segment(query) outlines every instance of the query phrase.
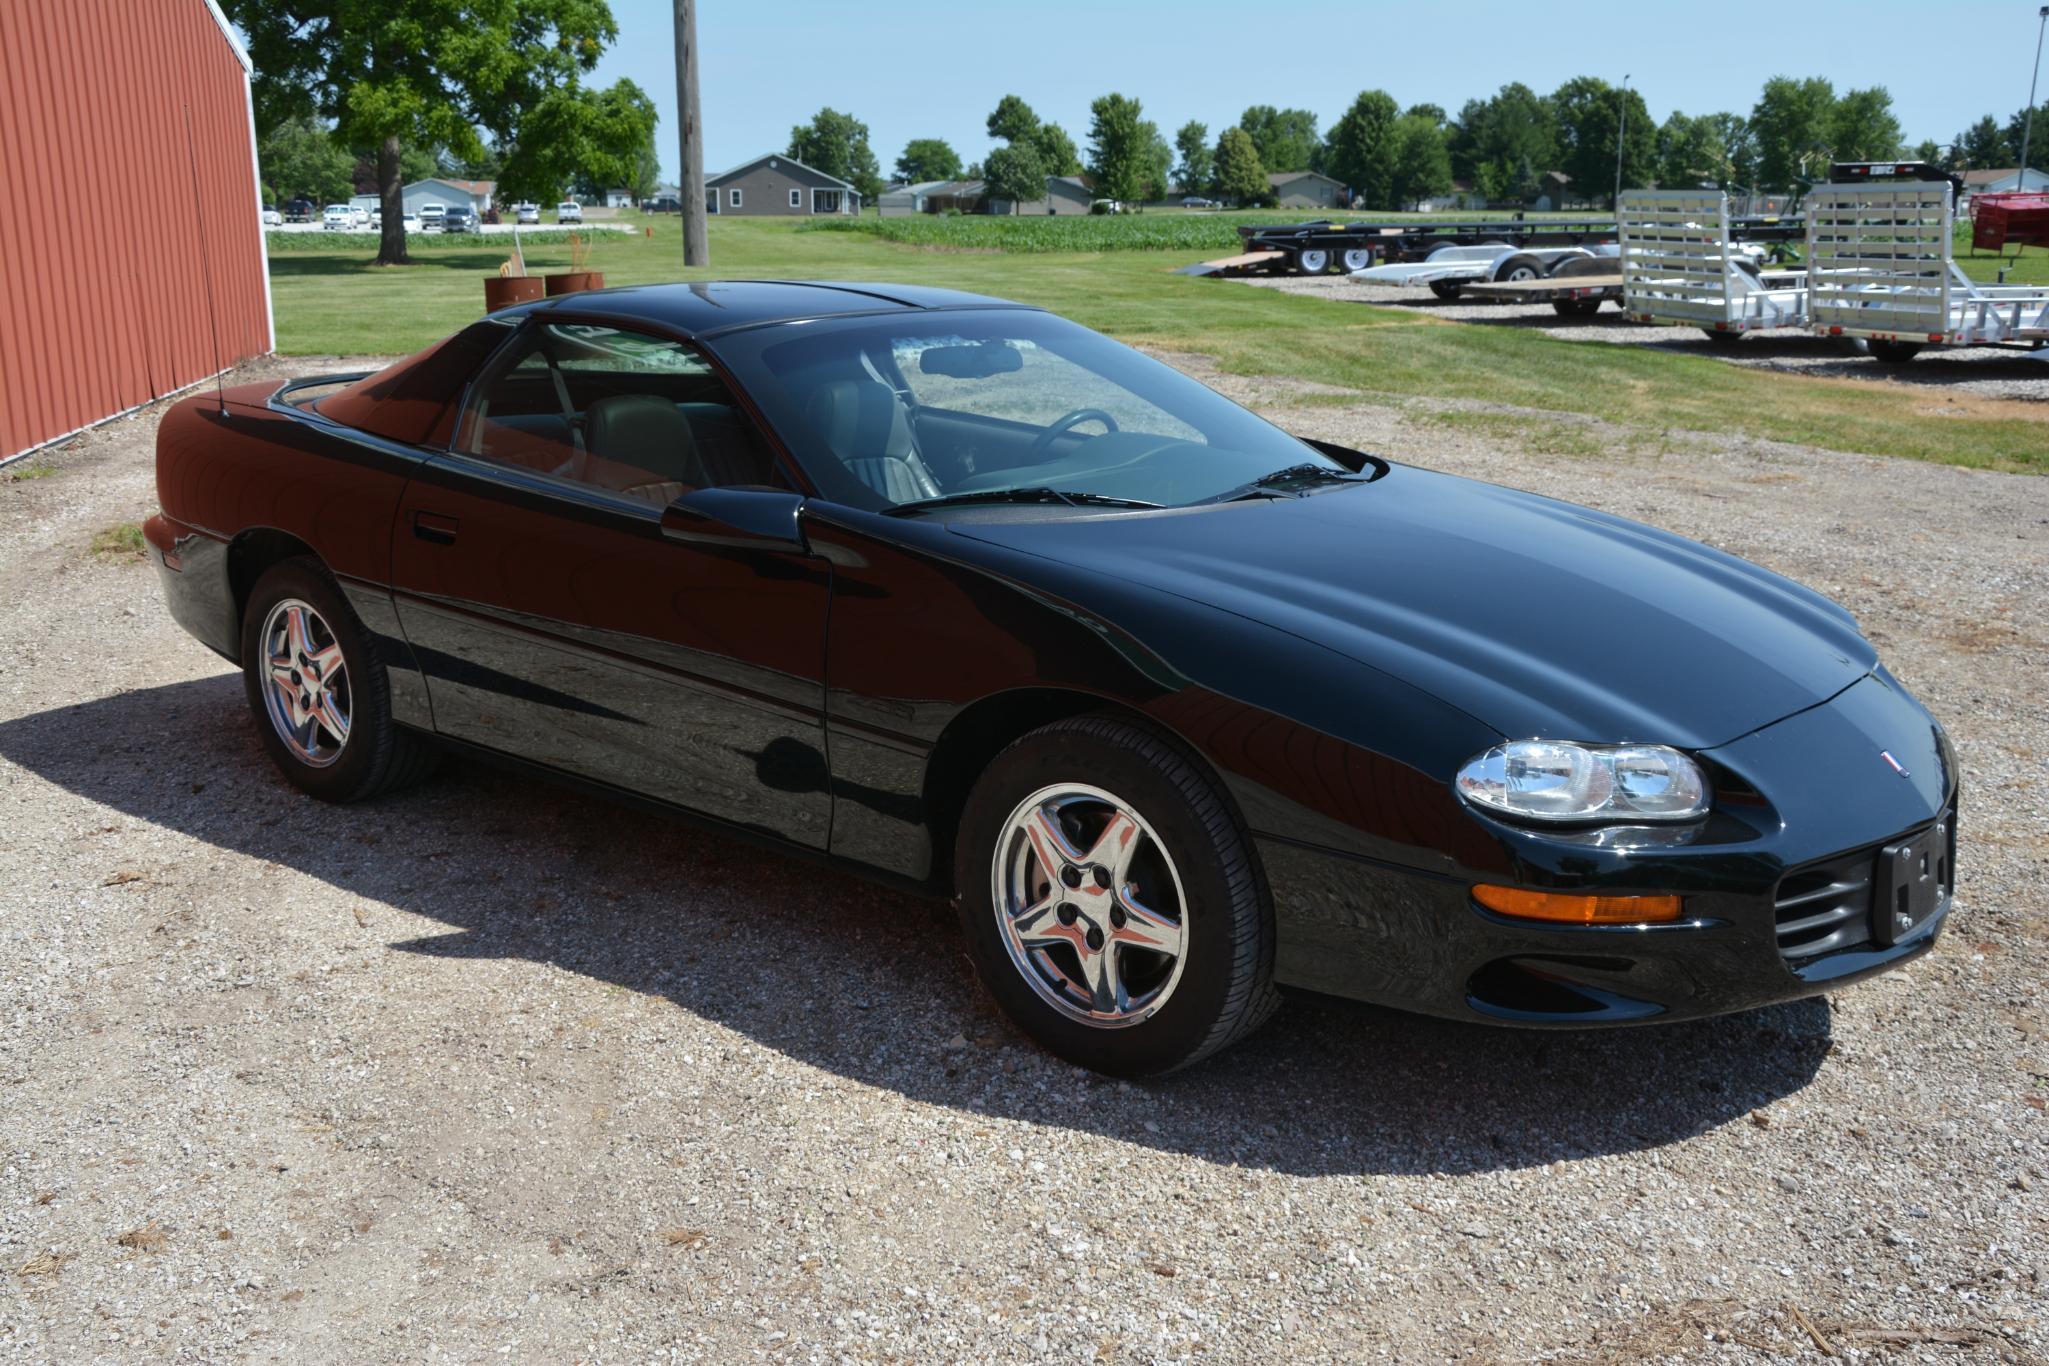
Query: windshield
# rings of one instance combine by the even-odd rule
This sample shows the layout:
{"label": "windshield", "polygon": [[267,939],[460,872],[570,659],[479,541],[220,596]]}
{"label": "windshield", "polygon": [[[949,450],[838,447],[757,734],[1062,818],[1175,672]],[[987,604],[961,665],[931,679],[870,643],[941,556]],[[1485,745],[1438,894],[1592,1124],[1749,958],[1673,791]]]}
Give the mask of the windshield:
{"label": "windshield", "polygon": [[750,387],[824,496],[874,511],[940,499],[971,503],[1002,502],[1010,491],[1021,501],[1099,510],[1116,505],[1185,506],[1228,496],[1269,474],[1311,466],[1339,473],[1339,464],[1165,364],[1072,323],[1034,310],[991,310],[979,312],[917,311],[746,331],[721,340],[717,347],[754,378]]}

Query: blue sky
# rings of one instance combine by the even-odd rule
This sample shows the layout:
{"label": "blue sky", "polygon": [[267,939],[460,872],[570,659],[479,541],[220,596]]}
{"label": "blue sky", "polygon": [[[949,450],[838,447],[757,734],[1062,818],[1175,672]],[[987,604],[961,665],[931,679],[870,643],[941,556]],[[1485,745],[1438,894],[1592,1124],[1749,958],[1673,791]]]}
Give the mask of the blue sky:
{"label": "blue sky", "polygon": [[[1617,81],[1627,72],[1654,114],[1747,111],[1770,75],[1825,75],[1839,88],[1887,86],[1908,139],[1945,141],[1986,111],[2004,119],[2026,103],[2039,0],[1838,0],[1598,3],[1545,0],[1464,0],[1383,4],[1349,0],[1294,0],[1271,25],[1247,21],[1245,0],[1030,0],[1023,4],[921,0],[698,0],[707,172],[786,146],[789,129],[827,104],[862,118],[885,176],[909,138],[942,136],[970,161],[989,149],[983,121],[1002,93],[1016,93],[1086,146],[1089,101],[1111,89],[1139,99],[1168,136],[1190,117],[1209,124],[1212,138],[1252,103],[1313,109],[1326,130],[1362,88],[1385,88],[1403,105],[1429,101],[1451,110],[1517,79],[1544,93],[1582,72]],[[598,67],[600,83],[626,75],[661,106],[660,146],[666,180],[678,172],[671,0],[611,0],[621,37]]]}

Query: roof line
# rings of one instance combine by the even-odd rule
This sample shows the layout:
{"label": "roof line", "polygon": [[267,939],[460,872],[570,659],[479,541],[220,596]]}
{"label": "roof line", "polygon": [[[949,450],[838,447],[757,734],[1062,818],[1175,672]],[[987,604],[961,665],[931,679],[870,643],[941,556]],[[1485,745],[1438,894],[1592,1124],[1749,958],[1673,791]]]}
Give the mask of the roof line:
{"label": "roof line", "polygon": [[829,180],[850,190],[856,190],[855,186],[847,181],[811,166],[788,154],[768,151],[705,178],[709,181],[720,180],[771,158],[780,158],[813,174]]}
{"label": "roof line", "polygon": [[253,64],[248,52],[241,39],[215,0],[205,0],[206,6],[212,17],[219,27],[245,72],[253,73]]}

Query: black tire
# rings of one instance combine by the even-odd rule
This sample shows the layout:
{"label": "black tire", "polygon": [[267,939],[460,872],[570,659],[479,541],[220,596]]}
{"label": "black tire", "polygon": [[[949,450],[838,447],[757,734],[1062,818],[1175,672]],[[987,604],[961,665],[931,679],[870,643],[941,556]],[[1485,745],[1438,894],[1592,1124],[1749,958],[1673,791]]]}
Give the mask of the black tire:
{"label": "black tire", "polygon": [[1440,299],[1448,301],[1456,301],[1461,297],[1462,289],[1462,283],[1455,281],[1434,281],[1429,283],[1428,287],[1433,294]]}
{"label": "black tire", "polygon": [[[1079,1065],[1117,1076],[1156,1076],[1190,1065],[1237,1041],[1269,1018],[1280,1000],[1272,984],[1276,934],[1269,898],[1246,832],[1216,783],[1177,743],[1145,727],[1111,717],[1087,716],[1049,724],[1016,740],[989,765],[966,802],[956,845],[955,882],[966,945],[986,988],[1016,1025],[1048,1050]],[[1012,839],[1011,817],[1035,795],[1064,784],[1081,784],[1114,793],[1142,818],[1178,873],[1184,938],[1178,979],[1151,1014],[1117,1027],[1086,1023],[1049,1004],[1012,955],[997,907],[998,857]]]}
{"label": "black tire", "polygon": [[1600,308],[1601,301],[1597,298],[1556,299],[1553,303],[1554,311],[1561,316],[1570,317],[1585,317],[1594,315]]}
{"label": "black tire", "polygon": [[1530,253],[1518,253],[1505,259],[1498,265],[1492,278],[1496,282],[1534,281],[1545,277],[1546,271],[1542,259]]}
{"label": "black tire", "polygon": [[1328,271],[1331,261],[1331,253],[1325,248],[1311,247],[1297,250],[1292,255],[1290,263],[1295,273],[1307,275],[1319,275]]}
{"label": "black tire", "polygon": [[1373,254],[1370,248],[1346,248],[1338,254],[1339,270],[1346,274],[1371,267],[1374,262]]}
{"label": "black tire", "polygon": [[1734,348],[1742,341],[1742,333],[1734,331],[1728,331],[1711,328],[1702,328],[1704,333],[1710,342],[1725,349]]}
{"label": "black tire", "polygon": [[1914,359],[1923,350],[1923,344],[1872,337],[1869,341],[1869,354],[1875,359],[1888,365],[1903,365]]}
{"label": "black tire", "polygon": [[[283,561],[265,572],[251,592],[243,613],[241,651],[246,695],[266,750],[288,780],[312,796],[338,803],[359,801],[420,780],[432,771],[439,754],[426,740],[395,725],[391,718],[389,679],[375,644],[323,566],[311,557]],[[289,746],[270,713],[262,636],[273,607],[292,599],[312,607],[335,645],[340,647],[349,689],[347,734],[334,758],[323,765],[310,764]]]}

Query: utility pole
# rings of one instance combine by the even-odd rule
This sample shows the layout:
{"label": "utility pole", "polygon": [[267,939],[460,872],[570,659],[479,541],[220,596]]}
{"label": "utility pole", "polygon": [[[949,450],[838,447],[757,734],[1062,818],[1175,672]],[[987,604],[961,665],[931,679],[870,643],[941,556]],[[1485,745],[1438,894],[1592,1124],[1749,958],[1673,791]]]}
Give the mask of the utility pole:
{"label": "utility pole", "polygon": [[1631,74],[1625,72],[1618,98],[1619,105],[1618,131],[1614,195],[1611,201],[1611,207],[1619,207],[1619,196],[1621,188],[1624,149],[1626,134],[1628,80]]}
{"label": "utility pole", "polygon": [[674,37],[676,53],[677,101],[681,159],[681,204],[685,267],[709,266],[695,18],[695,0],[674,0]]}
{"label": "utility pole", "polygon": [[2049,5],[2043,5],[2038,12],[2038,43],[2023,129],[2023,135],[2016,189],[2025,191],[2028,183],[2029,147],[2036,106],[2036,91],[2040,68],[2044,29],[2049,26]]}

